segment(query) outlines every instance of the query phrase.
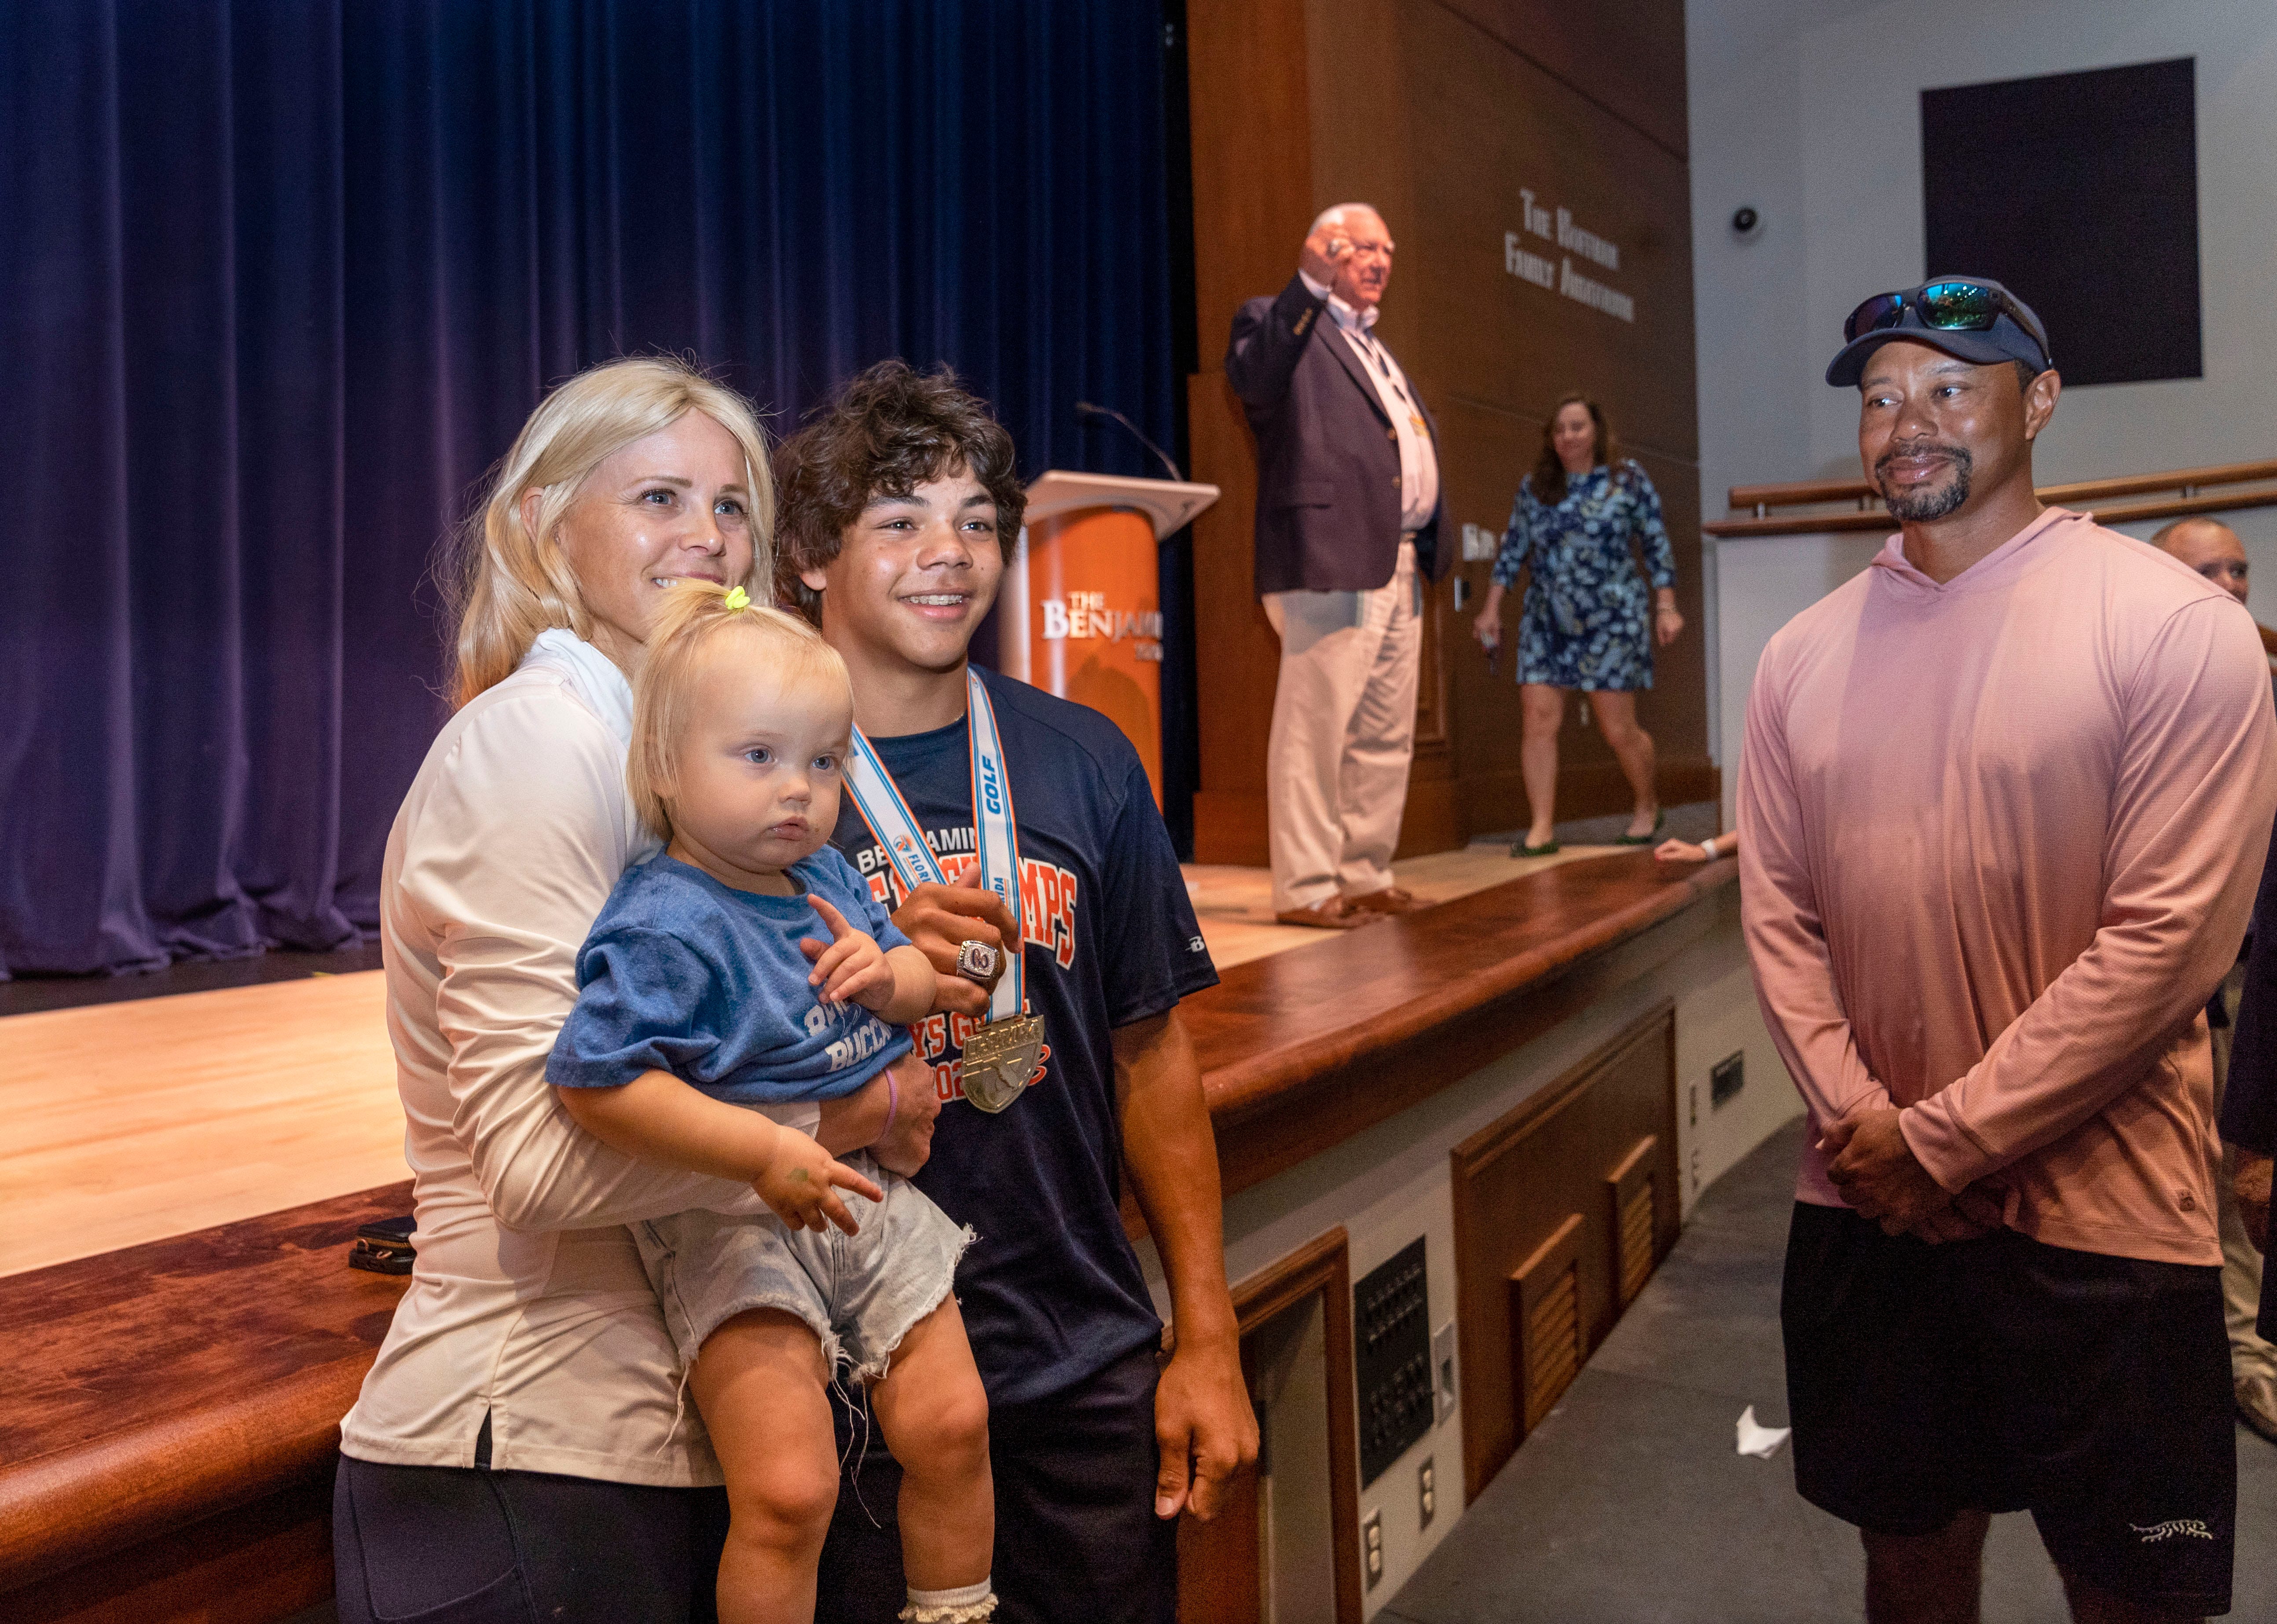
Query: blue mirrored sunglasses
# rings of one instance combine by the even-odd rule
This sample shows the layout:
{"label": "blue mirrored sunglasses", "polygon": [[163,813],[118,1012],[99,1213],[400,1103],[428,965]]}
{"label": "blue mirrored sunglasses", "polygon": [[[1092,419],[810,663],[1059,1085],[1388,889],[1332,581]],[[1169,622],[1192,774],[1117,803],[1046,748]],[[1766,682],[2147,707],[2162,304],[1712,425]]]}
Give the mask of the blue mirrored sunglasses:
{"label": "blue mirrored sunglasses", "polygon": [[2044,361],[2049,356],[2046,338],[2035,316],[2003,288],[1960,279],[1929,283],[1918,288],[1881,294],[1861,303],[1844,322],[1845,343],[1854,341],[1862,333],[1900,328],[1907,308],[1914,309],[1924,327],[1947,331],[1989,332],[2004,311],[2039,346]]}

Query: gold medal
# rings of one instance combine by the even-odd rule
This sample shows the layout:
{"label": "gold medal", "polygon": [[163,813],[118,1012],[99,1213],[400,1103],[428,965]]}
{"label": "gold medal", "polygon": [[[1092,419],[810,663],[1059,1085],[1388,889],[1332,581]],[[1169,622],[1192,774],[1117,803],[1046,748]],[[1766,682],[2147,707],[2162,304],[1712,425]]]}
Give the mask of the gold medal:
{"label": "gold medal", "polygon": [[[963,1048],[961,1079],[963,1095],[985,1113],[998,1114],[1012,1105],[1037,1075],[1044,1048],[1043,1020],[1025,1013],[1024,944],[1026,938],[1020,879],[1022,869],[1012,796],[993,704],[979,671],[967,670],[975,842],[984,887],[1003,902],[1017,926],[1000,952],[971,941],[958,949],[956,974],[991,989],[991,1008],[1006,1012],[976,1028]],[[857,807],[883,847],[906,894],[924,883],[948,883],[913,815],[867,739],[856,729],[845,781]]]}
{"label": "gold medal", "polygon": [[1038,1017],[1023,1015],[993,1021],[979,1027],[963,1045],[961,1065],[961,1082],[965,1097],[983,1111],[994,1115],[1009,1108],[1028,1086],[1040,1064],[1044,1041],[1043,1021]]}

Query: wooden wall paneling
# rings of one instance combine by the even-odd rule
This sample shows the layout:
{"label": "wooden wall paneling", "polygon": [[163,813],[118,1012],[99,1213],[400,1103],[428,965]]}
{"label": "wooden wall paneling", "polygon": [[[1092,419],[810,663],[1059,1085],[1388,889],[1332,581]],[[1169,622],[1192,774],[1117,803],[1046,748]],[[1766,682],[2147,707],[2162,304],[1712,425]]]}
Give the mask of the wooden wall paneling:
{"label": "wooden wall paneling", "polygon": [[[1408,59],[1410,0],[1306,0],[1314,212],[1338,202],[1364,202],[1375,207],[1389,226],[1396,247],[1395,265],[1375,332],[1403,358],[1421,341],[1435,296],[1433,285],[1411,254],[1419,195],[1411,126],[1415,79]],[[1293,269],[1294,242],[1284,250]]]}
{"label": "wooden wall paneling", "polygon": [[1584,88],[1593,100],[1680,158],[1688,155],[1687,88],[1682,0],[1594,0],[1588,5],[1557,4],[1540,0],[1436,0],[1567,84]]}
{"label": "wooden wall paneling", "polygon": [[[1558,1256],[1550,1243],[1571,1239],[1574,1323],[1581,1359],[1609,1332],[1622,1307],[1612,1258],[1615,1234],[1602,1186],[1649,1136],[1658,1141],[1648,1155],[1661,1188],[1674,1191],[1674,1007],[1665,1003],[1641,1017],[1588,1057],[1452,1149],[1451,1159],[1466,1498],[1476,1498],[1531,1427],[1527,1399],[1556,1373],[1537,1342],[1530,1359],[1527,1344],[1535,1308],[1555,1290]],[[1675,1204],[1664,1216],[1655,1202],[1656,1256],[1674,1241]]]}
{"label": "wooden wall paneling", "polygon": [[[1656,687],[1641,698],[1641,715],[1660,749],[1665,798],[1697,799],[1714,778],[1707,756],[1706,662],[1702,623],[1687,172],[1683,162],[1498,40],[1430,0],[1416,0],[1408,60],[1432,76],[1437,96],[1414,137],[1423,193],[1415,239],[1433,276],[1442,331],[1428,332],[1420,363],[1448,446],[1450,520],[1499,535],[1552,402],[1571,389],[1584,389],[1603,402],[1618,435],[1661,489],[1677,560],[1687,637],[1656,656]],[[1509,646],[1494,678],[1464,630],[1462,643],[1450,639],[1453,774],[1464,837],[1518,824],[1527,811],[1516,766],[1519,710]],[[1560,816],[1583,816],[1626,809],[1628,791],[1601,736],[1569,720],[1561,753]],[[1504,234],[1513,230],[1522,248],[1556,265],[1566,261],[1636,301],[1632,324],[1510,274]],[[1570,208],[1578,223],[1618,242],[1622,264],[1610,271],[1522,229],[1527,189],[1536,209]],[[1474,591],[1485,591],[1490,565],[1462,566]]]}
{"label": "wooden wall paneling", "polygon": [[[1451,615],[1451,587],[1443,582],[1424,591],[1414,751],[1397,857],[1403,858],[1457,848],[1467,839],[1455,772],[1447,667],[1451,637],[1468,638]],[[1451,545],[1459,545],[1459,529]]]}
{"label": "wooden wall paneling", "polygon": [[[1688,463],[1698,460],[1687,164],[1433,0],[1405,0],[1404,45],[1417,195],[1414,219],[1402,229],[1393,300],[1404,277],[1421,299],[1420,342],[1410,347],[1429,403],[1442,413],[1453,400],[1475,400],[1540,421],[1568,390],[1584,388],[1600,399],[1626,440]],[[1633,297],[1634,320],[1626,320],[1509,271],[1505,235],[1518,233],[1517,248]],[[1614,242],[1620,263],[1611,269],[1527,228],[1524,193],[1540,210],[1570,210],[1575,224]]]}
{"label": "wooden wall paneling", "polygon": [[1307,76],[1307,23],[1305,0],[1189,0],[1186,17],[1199,355],[1208,370],[1221,359],[1234,311],[1246,298],[1279,290],[1294,272],[1296,250],[1314,214],[1311,95]]}
{"label": "wooden wall paneling", "polygon": [[[1668,509],[1688,634],[1659,659],[1659,681],[1640,706],[1661,751],[1664,800],[1713,799],[1721,784],[1706,755],[1706,664],[1701,606],[1688,173],[1685,158],[1682,7],[1673,0],[1611,0],[1606,7],[1558,8],[1539,0],[1199,0],[1190,12],[1198,301],[1204,355],[1215,358],[1238,301],[1283,286],[1310,213],[1330,202],[1367,199],[1384,211],[1399,251],[1381,329],[1439,418],[1451,550],[1466,522],[1497,534],[1551,401],[1575,386],[1603,399],[1624,442],[1653,475]],[[1222,379],[1205,373],[1189,391],[1197,473],[1224,486],[1226,497],[1196,530],[1202,772],[1195,808],[1198,858],[1260,864],[1267,857],[1262,770],[1278,648],[1253,596],[1253,446]],[[1429,594],[1418,743],[1400,852],[1436,850],[1522,821],[1515,682],[1489,681],[1445,583]],[[1580,817],[1624,808],[1626,787],[1595,730],[1570,728],[1560,813]],[[1631,323],[1509,273],[1503,239],[1512,230],[1529,253],[1574,267],[1636,301]],[[1619,246],[1618,270],[1525,232],[1521,189]],[[1473,588],[1484,589],[1486,565],[1466,567]]]}
{"label": "wooden wall paneling", "polygon": [[[1181,1514],[1177,1532],[1178,1559],[1178,1615],[1184,1624],[1262,1624],[1268,1615],[1262,1480],[1254,1466],[1238,1474],[1224,1485],[1220,1509],[1207,1523]],[[1245,1342],[1241,1357],[1245,1386],[1255,1394],[1255,1374]]]}
{"label": "wooden wall paneling", "polygon": [[1187,22],[1199,349],[1204,370],[1187,383],[1192,477],[1222,486],[1222,497],[1193,527],[1200,776],[1194,801],[1195,857],[1204,862],[1262,865],[1268,860],[1263,766],[1279,645],[1254,596],[1255,446],[1239,404],[1222,377],[1222,362],[1234,312],[1246,298],[1278,291],[1294,272],[1296,250],[1314,212],[1306,0],[1189,0]]}
{"label": "wooden wall paneling", "polygon": [[[1639,721],[1654,735],[1664,773],[1709,767],[1706,698],[1708,654],[1697,466],[1643,446],[1631,446],[1625,451],[1644,469],[1660,496],[1676,568],[1678,604],[1687,624],[1674,644],[1655,650],[1655,686],[1638,696]],[[1603,751],[1602,738],[1592,733],[1592,742]],[[1604,763],[1614,766],[1610,751],[1605,750]]]}
{"label": "wooden wall paneling", "polygon": [[[1244,1338],[1310,1297],[1320,1296],[1324,1312],[1332,1531],[1335,1567],[1335,1624],[1361,1624],[1363,1611],[1359,1526],[1357,1399],[1348,1233],[1339,1225],[1234,1285],[1231,1295]],[[1181,1532],[1180,1617],[1187,1624],[1230,1624],[1257,1614],[1248,1611],[1263,1582],[1261,1555],[1253,1535],[1254,1493],[1250,1498],[1252,1529],[1213,1533],[1225,1518]],[[1190,1551],[1204,1569],[1191,1582],[1186,1567]],[[1242,1481],[1254,1486],[1254,1475],[1245,1475]]]}
{"label": "wooden wall paneling", "polygon": [[1264,766],[1280,648],[1255,595],[1253,527],[1256,473],[1253,438],[1223,372],[1212,370],[1189,379],[1189,431],[1196,478],[1219,484],[1223,494],[1193,525],[1200,774],[1193,805],[1196,861],[1263,865],[1268,860]]}

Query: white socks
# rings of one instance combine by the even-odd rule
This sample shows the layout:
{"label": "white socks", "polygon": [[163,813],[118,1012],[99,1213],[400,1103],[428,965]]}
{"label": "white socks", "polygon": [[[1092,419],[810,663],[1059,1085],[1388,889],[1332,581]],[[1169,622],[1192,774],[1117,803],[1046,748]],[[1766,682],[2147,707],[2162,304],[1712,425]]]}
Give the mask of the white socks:
{"label": "white socks", "polygon": [[978,1583],[956,1589],[928,1591],[911,1588],[907,1590],[908,1604],[898,1616],[902,1624],[985,1624],[994,1618],[997,1605],[991,1578],[985,1578]]}

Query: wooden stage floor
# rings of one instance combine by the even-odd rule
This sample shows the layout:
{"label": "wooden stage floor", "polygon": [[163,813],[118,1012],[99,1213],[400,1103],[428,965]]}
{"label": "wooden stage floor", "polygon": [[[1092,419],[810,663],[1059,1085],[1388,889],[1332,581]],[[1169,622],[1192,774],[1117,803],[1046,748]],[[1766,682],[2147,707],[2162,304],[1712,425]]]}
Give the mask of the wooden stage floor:
{"label": "wooden stage floor", "polygon": [[[381,972],[366,972],[0,1017],[0,1118],[11,1125],[0,1147],[0,1277],[393,1183],[407,1176]],[[1266,870],[1189,865],[1186,873],[1205,938],[1221,968],[1322,941],[1324,933],[1273,924]],[[1445,901],[1609,848],[1571,846],[1558,857],[1515,862],[1498,843],[1436,854],[1397,865],[1400,882],[1431,902]]]}

